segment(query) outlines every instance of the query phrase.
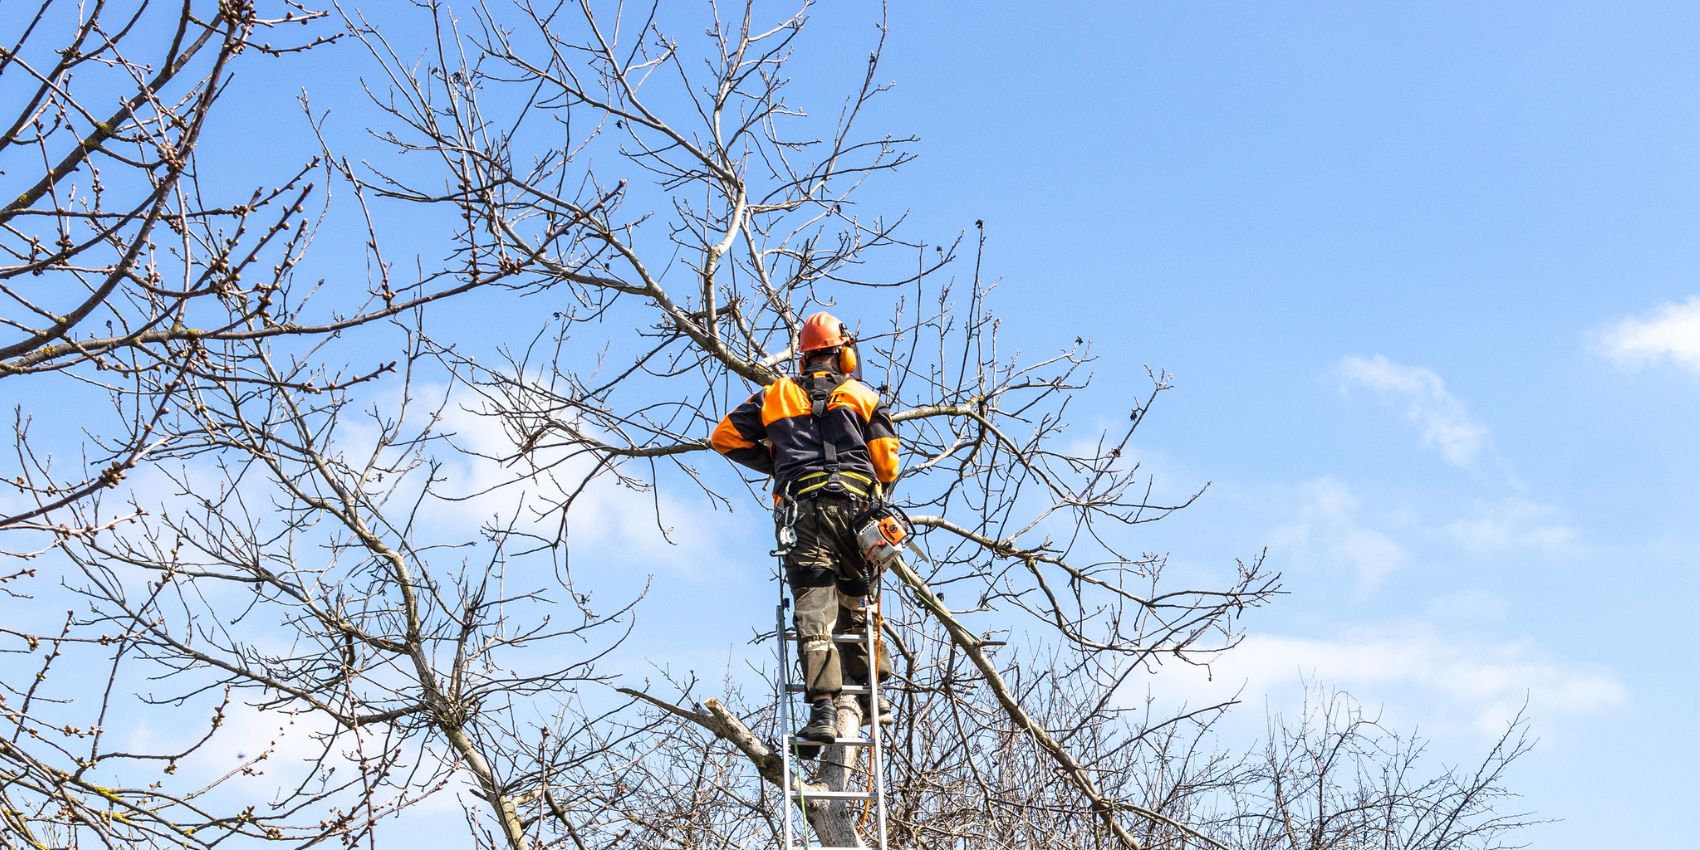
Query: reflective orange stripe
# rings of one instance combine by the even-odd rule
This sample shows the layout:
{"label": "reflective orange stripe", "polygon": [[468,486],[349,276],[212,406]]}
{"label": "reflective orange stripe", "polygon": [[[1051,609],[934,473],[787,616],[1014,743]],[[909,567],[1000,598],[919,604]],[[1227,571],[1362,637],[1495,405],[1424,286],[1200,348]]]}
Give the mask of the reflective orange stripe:
{"label": "reflective orange stripe", "polygon": [[869,440],[867,444],[869,455],[880,482],[890,483],[897,477],[900,467],[899,451],[901,446],[897,437],[882,437]]}
{"label": "reflective orange stripe", "polygon": [[787,376],[770,385],[765,394],[762,410],[762,421],[765,426],[782,419],[811,414],[811,405],[807,392]]}
{"label": "reflective orange stripe", "polygon": [[[762,411],[762,419],[764,426],[785,418],[808,415],[813,411],[807,391],[788,375],[769,386],[765,394]],[[879,402],[878,394],[859,381],[849,380],[842,384],[828,400],[828,409],[847,407],[855,411],[863,422],[870,421]]]}
{"label": "reflective orange stripe", "polygon": [[739,449],[755,447],[755,443],[747,439],[738,431],[729,418],[724,418],[719,423],[711,436],[711,445],[718,452],[724,454]]}
{"label": "reflective orange stripe", "polygon": [[871,420],[880,400],[876,392],[859,381],[849,381],[844,384],[829,402],[829,407],[849,407],[857,412],[863,423]]}

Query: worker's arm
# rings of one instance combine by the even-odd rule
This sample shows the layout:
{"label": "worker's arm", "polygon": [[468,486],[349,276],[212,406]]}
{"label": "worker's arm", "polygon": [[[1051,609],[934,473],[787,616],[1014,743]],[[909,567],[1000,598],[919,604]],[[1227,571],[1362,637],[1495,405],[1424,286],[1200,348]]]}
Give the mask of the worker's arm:
{"label": "worker's arm", "polygon": [[765,474],[771,474],[773,470],[773,458],[768,446],[763,443],[767,436],[762,417],[762,410],[765,394],[765,390],[756,393],[721,420],[712,435],[711,444],[715,450],[740,464]]}

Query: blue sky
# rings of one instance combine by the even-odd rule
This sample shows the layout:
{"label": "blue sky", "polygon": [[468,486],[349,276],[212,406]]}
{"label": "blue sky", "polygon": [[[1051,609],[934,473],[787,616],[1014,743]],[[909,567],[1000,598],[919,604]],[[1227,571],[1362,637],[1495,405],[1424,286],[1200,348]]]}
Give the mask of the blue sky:
{"label": "blue sky", "polygon": [[[1212,686],[1180,675],[1158,679],[1186,699],[1246,684],[1245,734],[1261,731],[1263,711],[1291,711],[1301,678],[1348,691],[1397,725],[1433,736],[1437,761],[1471,759],[1525,697],[1539,745],[1509,777],[1528,809],[1563,821],[1525,834],[1535,847],[1667,846],[1682,832],[1689,764],[1700,754],[1685,728],[1696,694],[1688,609],[1700,592],[1700,456],[1693,447],[1700,404],[1700,54],[1700,8],[1683,3],[1109,4],[902,4],[893,9],[881,77],[897,82],[864,125],[922,137],[919,161],[861,194],[865,207],[911,211],[910,237],[941,243],[983,219],[1005,343],[1041,356],[1083,335],[1100,355],[1094,388],[1070,408],[1082,434],[1122,420],[1150,365],[1176,377],[1134,444],[1162,493],[1211,488],[1189,511],[1140,530],[1142,548],[1170,553],[1176,571],[1216,568],[1266,547],[1290,594],[1250,617],[1248,641]],[[762,652],[743,641],[772,618],[762,514],[754,510],[705,515],[673,510],[681,546],[665,547],[638,521],[605,533],[659,575],[631,648],[712,678]],[[360,121],[346,77],[357,50],[344,46],[290,67],[290,86],[253,75],[242,83],[279,96],[238,102],[209,163],[231,168],[255,146],[307,138],[286,97],[303,84],[350,139]],[[867,3],[834,3],[817,10],[804,49],[852,59],[873,40]],[[854,60],[797,79],[803,92],[842,92],[860,68]],[[314,257],[332,266],[363,234],[325,232]],[[686,609],[698,618],[687,650],[674,625]]]}
{"label": "blue sky", "polygon": [[1691,49],[1700,9],[1684,4],[1167,4],[978,7],[912,6],[895,10],[885,69],[898,83],[889,120],[924,137],[921,161],[883,189],[915,210],[918,226],[948,229],[986,220],[1000,304],[1035,350],[1079,333],[1100,351],[1099,415],[1116,417],[1115,386],[1139,387],[1145,363],[1174,372],[1177,384],[1139,435],[1141,457],[1174,490],[1213,481],[1203,502],[1148,533],[1180,562],[1228,558],[1267,545],[1292,594],[1252,619],[1246,678],[1280,711],[1300,672],[1423,728],[1446,758],[1465,758],[1507,702],[1527,696],[1540,745],[1512,777],[1527,806],[1564,822],[1528,831],[1537,848],[1669,845],[1696,748],[1682,727],[1695,695],[1689,606],[1696,593],[1700,388],[1700,216],[1700,54]]}

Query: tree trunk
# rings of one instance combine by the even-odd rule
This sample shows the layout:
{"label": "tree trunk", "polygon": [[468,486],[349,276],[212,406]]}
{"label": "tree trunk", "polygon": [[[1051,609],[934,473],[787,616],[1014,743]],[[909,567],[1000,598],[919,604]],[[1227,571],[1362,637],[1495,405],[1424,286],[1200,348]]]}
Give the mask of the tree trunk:
{"label": "tree trunk", "polygon": [[[755,766],[763,780],[780,789],[800,788],[806,801],[802,807],[806,820],[824,845],[835,847],[868,847],[856,827],[862,816],[862,806],[858,801],[838,800],[806,800],[809,794],[830,791],[858,790],[857,779],[867,775],[858,768],[868,747],[835,745],[826,747],[819,758],[816,778],[813,782],[784,776],[782,757],[717,699],[709,698],[703,703],[704,713],[683,708],[636,690],[620,688],[620,692],[636,697],[697,724],[737,747]],[[857,699],[842,695],[837,702],[838,737],[858,737],[862,714]]]}
{"label": "tree trunk", "polygon": [[[820,800],[808,802],[804,807],[806,818],[824,845],[835,847],[869,847],[857,829],[863,810],[863,804],[850,800]],[[863,746],[847,746],[834,744],[826,747],[819,757],[816,783],[826,789],[841,791],[868,789],[864,759],[871,756],[870,748]],[[842,738],[858,737],[861,718],[860,706],[853,696],[840,696],[837,701],[837,735]]]}
{"label": "tree trunk", "polygon": [[470,771],[478,782],[479,790],[494,813],[511,850],[530,850],[530,842],[526,837],[521,819],[510,798],[503,793],[490,766],[469,736],[461,728],[443,728],[445,736],[456,751],[466,762]]}

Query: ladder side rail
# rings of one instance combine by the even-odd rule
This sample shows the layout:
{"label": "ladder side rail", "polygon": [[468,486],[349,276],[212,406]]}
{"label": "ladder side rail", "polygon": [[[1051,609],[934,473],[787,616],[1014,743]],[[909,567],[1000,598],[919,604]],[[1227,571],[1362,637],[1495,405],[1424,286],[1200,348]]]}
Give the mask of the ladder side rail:
{"label": "ladder side rail", "polygon": [[790,666],[785,617],[787,599],[785,594],[783,577],[780,582],[779,602],[776,606],[776,635],[779,646],[779,657],[778,690],[780,734],[778,739],[782,753],[782,781],[780,798],[782,809],[782,850],[795,850],[792,818],[794,807],[792,792],[796,784],[793,779],[792,747],[787,737],[792,724],[790,686]]}
{"label": "ladder side rail", "polygon": [[871,773],[875,800],[876,828],[876,846],[881,850],[887,850],[886,797],[883,730],[881,720],[879,670],[881,644],[878,640],[881,616],[878,598],[879,589],[876,585],[873,597],[865,608],[871,609],[864,625],[868,662],[865,666],[868,672],[868,720],[870,743],[868,750],[868,769]]}

